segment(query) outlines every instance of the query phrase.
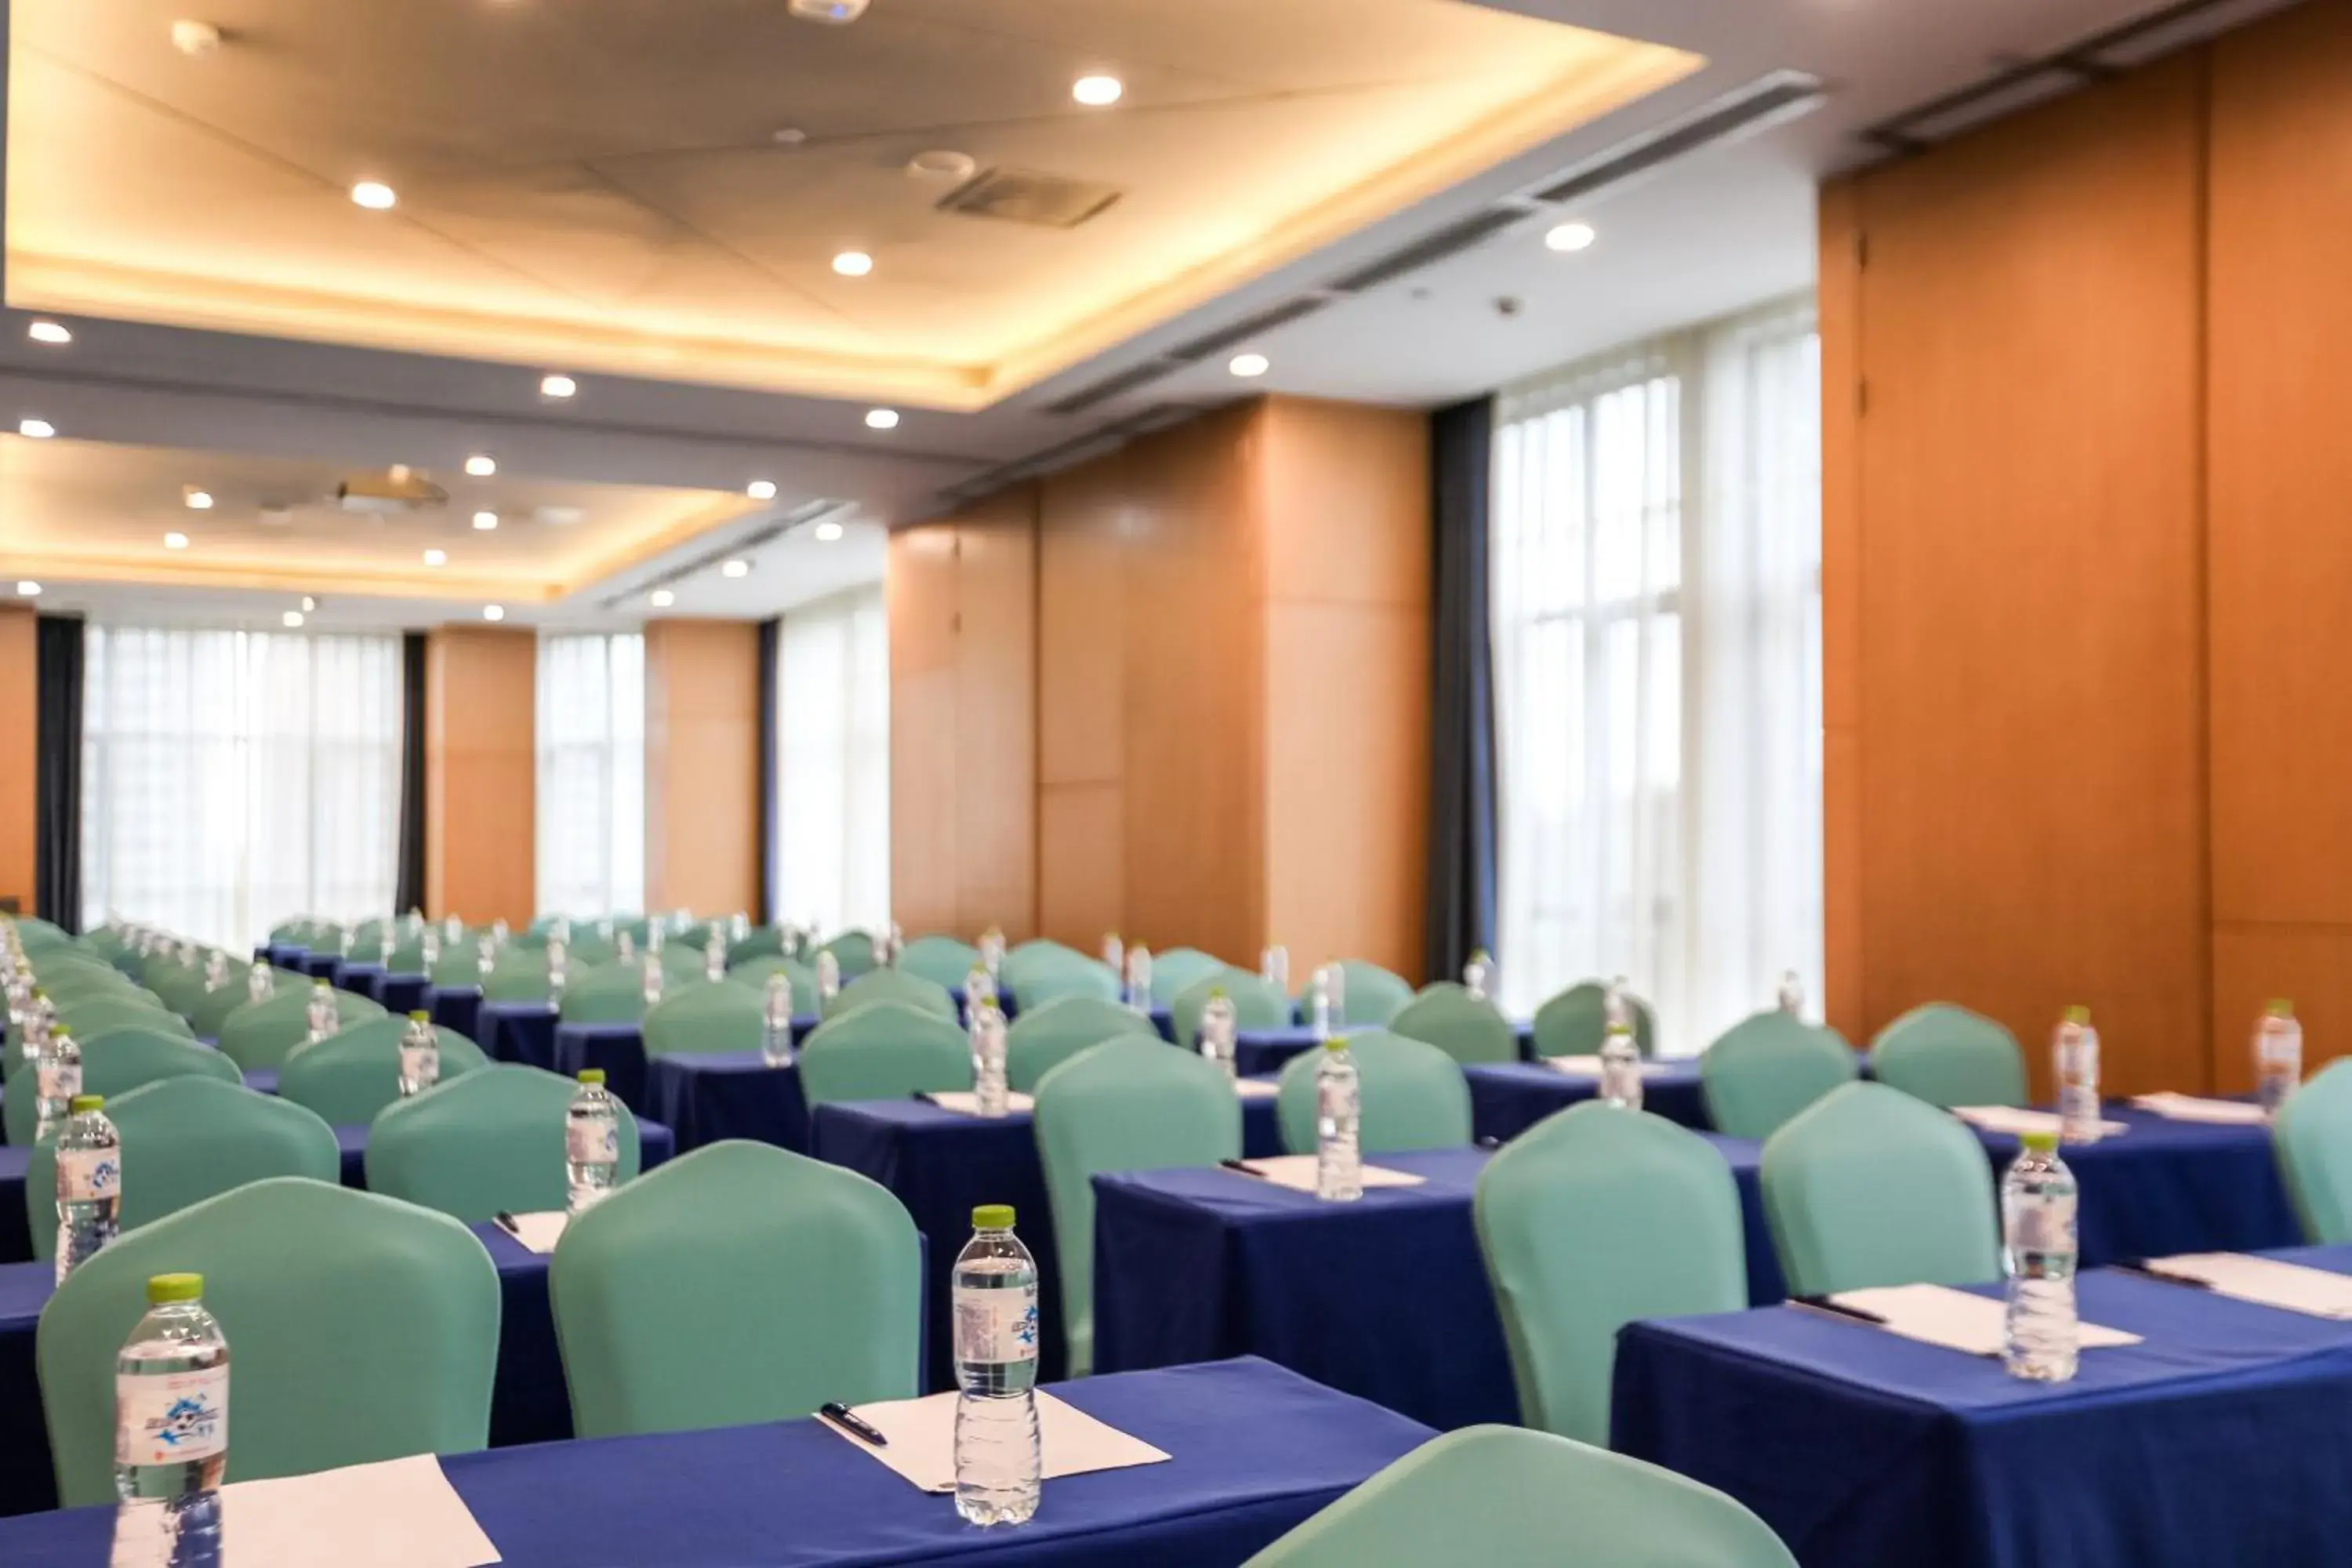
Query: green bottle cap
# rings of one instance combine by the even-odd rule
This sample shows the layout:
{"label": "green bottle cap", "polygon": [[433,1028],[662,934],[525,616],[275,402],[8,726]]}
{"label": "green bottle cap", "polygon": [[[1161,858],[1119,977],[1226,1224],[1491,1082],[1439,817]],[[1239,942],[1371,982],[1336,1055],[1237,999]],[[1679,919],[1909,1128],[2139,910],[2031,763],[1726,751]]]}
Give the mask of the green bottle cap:
{"label": "green bottle cap", "polygon": [[2056,1132],[2036,1131],[2021,1134],[2021,1142],[2025,1150],[2041,1153],[2053,1153],[2059,1146],[2059,1136]]}
{"label": "green bottle cap", "polygon": [[604,1069],[591,1068],[581,1070],[576,1077],[581,1084],[590,1086],[603,1086],[606,1081],[606,1073]]}
{"label": "green bottle cap", "polygon": [[1015,1223],[1015,1210],[1012,1205],[980,1205],[972,1210],[972,1224],[977,1230],[1010,1230]]}
{"label": "green bottle cap", "polygon": [[2085,1005],[2074,1005],[2065,1008],[2063,1018],[2066,1023],[2078,1026],[2088,1026],[2091,1021],[2090,1010]]}
{"label": "green bottle cap", "polygon": [[410,1021],[414,1023],[429,1023],[430,1016],[428,1011],[422,1009],[416,1009],[409,1012],[407,1016]]}
{"label": "green bottle cap", "polygon": [[2277,998],[2269,1002],[2266,1011],[2269,1016],[2290,1020],[2294,1016],[2294,1005],[2290,999]]}
{"label": "green bottle cap", "polygon": [[68,1103],[69,1114],[79,1114],[101,1110],[104,1103],[104,1096],[85,1094],[71,1097]]}
{"label": "green bottle cap", "polygon": [[1323,1041],[1323,1048],[1328,1052],[1339,1052],[1347,1049],[1347,1041],[1344,1036],[1333,1036]]}
{"label": "green bottle cap", "polygon": [[151,1277],[147,1288],[148,1301],[154,1305],[200,1300],[203,1288],[203,1275],[195,1273],[173,1273]]}

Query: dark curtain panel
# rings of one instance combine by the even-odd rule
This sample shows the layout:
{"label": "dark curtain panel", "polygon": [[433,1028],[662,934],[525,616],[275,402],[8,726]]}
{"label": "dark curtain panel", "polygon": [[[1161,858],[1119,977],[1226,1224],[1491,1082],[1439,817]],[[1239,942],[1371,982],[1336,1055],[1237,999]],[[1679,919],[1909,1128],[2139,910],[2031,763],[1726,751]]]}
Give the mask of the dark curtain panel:
{"label": "dark curtain panel", "polygon": [[759,622],[757,688],[758,696],[760,813],[757,840],[761,907],[757,917],[763,925],[776,921],[781,891],[774,885],[778,827],[776,817],[778,799],[778,737],[775,721],[777,703],[776,676],[780,618],[774,616]]}
{"label": "dark curtain panel", "polygon": [[1431,831],[1429,847],[1425,969],[1431,981],[1458,978],[1471,952],[1494,948],[1496,918],[1496,765],[1489,610],[1489,489],[1493,400],[1482,399],[1439,410],[1431,416],[1433,572]]}
{"label": "dark curtain panel", "polygon": [[83,740],[84,622],[78,616],[41,616],[37,624],[37,837],[35,912],[72,933],[81,931],[81,779]]}
{"label": "dark curtain panel", "polygon": [[427,634],[422,632],[407,632],[403,641],[403,727],[400,816],[394,909],[401,913],[423,907],[425,861],[425,708]]}

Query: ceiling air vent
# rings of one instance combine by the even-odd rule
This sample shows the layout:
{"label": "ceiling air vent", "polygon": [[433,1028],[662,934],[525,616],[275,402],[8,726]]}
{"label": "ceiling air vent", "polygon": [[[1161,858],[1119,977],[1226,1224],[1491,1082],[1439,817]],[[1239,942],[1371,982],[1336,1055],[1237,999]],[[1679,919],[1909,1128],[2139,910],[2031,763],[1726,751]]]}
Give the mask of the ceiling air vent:
{"label": "ceiling air vent", "polygon": [[1821,82],[1801,73],[1781,72],[1763,77],[1661,132],[1625,142],[1578,167],[1553,184],[1534,194],[1538,201],[1562,205],[1589,195],[1601,188],[1623,184],[1698,149],[1756,132],[1816,108],[1824,97]]}
{"label": "ceiling air vent", "polygon": [[339,483],[333,492],[334,502],[344,510],[369,515],[394,515],[446,506],[448,492],[405,466],[395,466],[388,470],[352,475]]}
{"label": "ceiling air vent", "polygon": [[1475,246],[1496,232],[1526,220],[1529,214],[1522,207],[1498,207],[1476,213],[1335,281],[1330,288],[1340,294],[1360,292],[1393,280]]}
{"label": "ceiling air vent", "polygon": [[1046,412],[1065,416],[1087,412],[1129,392],[1169,374],[1171,368],[1167,363],[1153,360],[1095,383],[1046,405]]}
{"label": "ceiling air vent", "polygon": [[1255,338],[1324,309],[1330,301],[1326,296],[1304,295],[1216,331],[1170,349],[1164,358],[1192,364]]}
{"label": "ceiling air vent", "polygon": [[1030,170],[992,167],[953,190],[937,204],[940,210],[1041,226],[1067,229],[1087,222],[1117,202],[1122,193],[1115,187]]}

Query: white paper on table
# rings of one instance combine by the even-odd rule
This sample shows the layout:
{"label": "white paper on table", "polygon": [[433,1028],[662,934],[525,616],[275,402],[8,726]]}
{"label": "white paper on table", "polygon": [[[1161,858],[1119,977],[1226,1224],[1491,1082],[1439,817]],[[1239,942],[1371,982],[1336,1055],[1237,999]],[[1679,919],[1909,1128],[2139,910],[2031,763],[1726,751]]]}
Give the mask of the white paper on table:
{"label": "white paper on table", "polygon": [[2352,1277],[2273,1259],[2231,1252],[2183,1255],[2147,1261],[2146,1268],[2152,1272],[2203,1285],[2218,1293],[2251,1302],[2325,1318],[2352,1320]]}
{"label": "white paper on table", "polygon": [[[2005,1304],[2002,1300],[1935,1284],[1854,1289],[1829,1296],[1828,1302],[1878,1318],[1877,1326],[1905,1338],[1978,1355],[2000,1356],[2005,1342]],[[2084,1350],[2141,1343],[2140,1336],[2091,1323],[2080,1324],[2078,1344]]]}
{"label": "white paper on table", "polygon": [[[1272,1184],[1312,1194],[1317,1189],[1318,1156],[1312,1153],[1246,1159],[1233,1163],[1236,1167]],[[1361,1167],[1361,1185],[1367,1189],[1381,1187],[1406,1187],[1423,1184],[1427,1178],[1415,1174],[1366,1164]]]}
{"label": "white paper on table", "polygon": [[[923,1097],[940,1108],[978,1118],[981,1114],[978,1094],[969,1091],[933,1091]],[[1034,1100],[1031,1095],[1016,1091],[1008,1091],[1006,1099],[1007,1114],[1034,1110]]]}
{"label": "white paper on table", "polygon": [[[1983,1131],[2021,1136],[2032,1132],[2044,1132],[2055,1135],[2063,1132],[2062,1118],[2055,1113],[2005,1106],[1966,1106],[1951,1108],[1953,1114]],[[2129,1131],[2128,1124],[2102,1119],[2096,1125],[2102,1138]]]}
{"label": "white paper on table", "polygon": [[561,1212],[533,1212],[507,1215],[515,1222],[512,1230],[501,1224],[499,1228],[532,1253],[541,1255],[551,1254],[565,1230],[569,1215]]}
{"label": "white paper on table", "polygon": [[436,1458],[428,1455],[356,1466],[304,1476],[239,1482],[222,1488],[224,1568],[481,1568],[503,1559],[446,1478]]}
{"label": "white paper on table", "polygon": [[1237,1095],[1244,1100],[1277,1098],[1280,1090],[1279,1081],[1272,1079],[1242,1078],[1234,1080]]}
{"label": "white paper on table", "polygon": [[2172,1120],[2223,1125],[2264,1125],[2269,1115],[2259,1103],[2210,1099],[2167,1091],[2136,1096],[2129,1102],[2135,1107]]}
{"label": "white paper on table", "polygon": [[[1602,1071],[1602,1061],[1597,1055],[1571,1055],[1540,1058],[1553,1069],[1573,1076],[1599,1079]],[[1646,1058],[1641,1064],[1640,1069],[1644,1079],[1668,1069],[1668,1064]]]}
{"label": "white paper on table", "polygon": [[[824,1416],[818,1422],[926,1492],[947,1493],[954,1490],[953,1429],[957,1394],[953,1391],[912,1399],[854,1405],[854,1413],[884,1435],[888,1445],[879,1448]],[[1035,1396],[1039,1421],[1043,1479],[1050,1480],[1086,1473],[1166,1462],[1171,1456],[1063,1402],[1042,1390]]]}

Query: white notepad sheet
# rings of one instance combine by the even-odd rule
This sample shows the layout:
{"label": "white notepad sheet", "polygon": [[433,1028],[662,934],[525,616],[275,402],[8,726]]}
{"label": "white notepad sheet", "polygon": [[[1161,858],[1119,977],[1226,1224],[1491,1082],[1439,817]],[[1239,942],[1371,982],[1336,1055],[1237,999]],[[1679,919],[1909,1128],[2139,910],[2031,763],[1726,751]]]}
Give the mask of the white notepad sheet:
{"label": "white notepad sheet", "polygon": [[[1311,1194],[1317,1190],[1318,1157],[1312,1153],[1246,1159],[1236,1163],[1243,1169],[1275,1184]],[[1405,1187],[1424,1184],[1424,1176],[1366,1164],[1361,1167],[1361,1185],[1367,1189],[1381,1187]]]}
{"label": "white notepad sheet", "polygon": [[503,1560],[432,1456],[420,1456],[295,1477],[234,1483],[222,1488],[224,1568],[481,1568]]}
{"label": "white notepad sheet", "polygon": [[1235,1089],[1238,1097],[1244,1100],[1272,1099],[1278,1097],[1280,1086],[1276,1080],[1255,1079],[1236,1079]]}
{"label": "white notepad sheet", "polygon": [[[1570,1055],[1540,1058],[1555,1070],[1574,1076],[1598,1078],[1602,1072],[1601,1058],[1596,1055]],[[1646,1078],[1667,1069],[1668,1064],[1646,1058],[1641,1065],[1641,1072]]]}
{"label": "white notepad sheet", "polygon": [[[1953,1107],[1953,1114],[1982,1131],[2022,1136],[2032,1132],[2062,1133],[2062,1120],[2056,1113],[2004,1106]],[[2126,1123],[2103,1120],[2097,1125],[2101,1137],[2124,1133],[2130,1131]]]}
{"label": "white notepad sheet", "polygon": [[[1910,1285],[1843,1291],[1826,1298],[1831,1303],[1874,1315],[1881,1321],[1875,1326],[1905,1338],[1978,1355],[2000,1356],[2005,1343],[2005,1304],[2001,1300],[1937,1285]],[[2091,1323],[2080,1324],[2079,1347],[2084,1350],[2137,1344],[2142,1337]]]}
{"label": "white notepad sheet", "polygon": [[[976,1118],[981,1115],[978,1094],[971,1091],[934,1091],[924,1096],[933,1104],[942,1109]],[[1034,1100],[1031,1095],[1016,1091],[1008,1091],[1006,1101],[1007,1114],[1034,1110]]]}
{"label": "white notepad sheet", "polygon": [[2257,1103],[2206,1098],[2168,1092],[2135,1096],[2129,1102],[2135,1107],[2172,1120],[2223,1125],[2263,1125],[2268,1118],[2263,1107]]}
{"label": "white notepad sheet", "polygon": [[569,1215],[560,1212],[534,1212],[509,1215],[515,1223],[515,1228],[506,1233],[533,1254],[551,1255],[566,1229]]}
{"label": "white notepad sheet", "polygon": [[2209,1252],[2147,1260],[2147,1270],[2206,1286],[2217,1292],[2251,1302],[2325,1318],[2352,1320],[2352,1276],[2242,1254]]}
{"label": "white notepad sheet", "polygon": [[[954,1490],[953,1431],[957,1393],[950,1392],[912,1399],[855,1405],[853,1411],[889,1439],[879,1448],[824,1416],[817,1422],[926,1492],[947,1493]],[[1166,1462],[1171,1456],[1041,1391],[1037,1394],[1043,1479],[1049,1480],[1092,1472]]]}

